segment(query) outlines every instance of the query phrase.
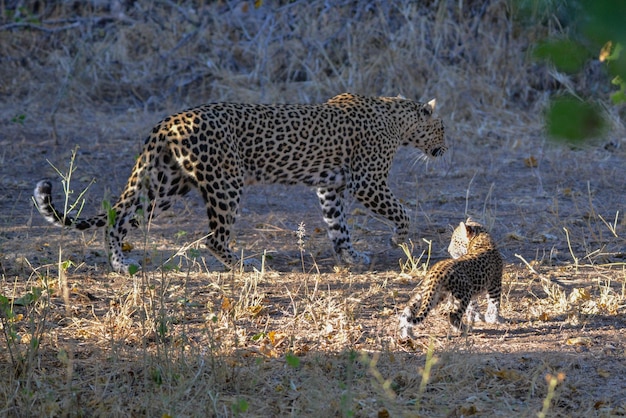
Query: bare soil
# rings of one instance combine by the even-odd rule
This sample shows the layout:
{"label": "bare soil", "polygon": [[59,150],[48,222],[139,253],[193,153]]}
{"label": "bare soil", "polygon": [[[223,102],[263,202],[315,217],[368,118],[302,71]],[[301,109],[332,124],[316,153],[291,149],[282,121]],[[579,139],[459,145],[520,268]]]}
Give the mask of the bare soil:
{"label": "bare soil", "polygon": [[[442,64],[442,76],[430,88],[413,80],[408,91],[436,95],[448,133],[449,153],[438,161],[423,161],[416,150],[401,149],[390,175],[391,187],[411,213],[412,226],[408,251],[389,246],[390,227],[353,202],[349,216],[356,247],[372,255],[372,265],[361,270],[337,267],[312,189],[266,185],[247,187],[237,225],[235,249],[265,262],[262,272],[226,272],[203,247],[202,238],[208,231],[201,200],[193,192],[173,209],[128,237],[134,257],[144,260],[144,269],[132,278],[109,272],[101,233],[77,233],[48,226],[32,206],[31,193],[38,179],[52,178],[57,205],[63,203],[62,181],[51,165],[66,173],[73,150],[77,149],[70,189],[74,198],[93,181],[85,196],[84,216],[100,210],[102,199],[114,200],[123,187],[146,134],[162,116],[201,101],[193,92],[171,94],[157,107],[135,105],[99,77],[100,93],[72,94],[82,81],[71,81],[60,94],[32,61],[14,62],[4,58],[2,74],[16,73],[2,89],[0,147],[0,293],[11,302],[12,319],[3,311],[0,375],[8,386],[0,391],[0,416],[46,416],[535,416],[544,409],[551,416],[626,416],[626,291],[625,150],[623,122],[617,115],[605,139],[576,148],[548,141],[543,132],[542,110],[547,96],[541,89],[505,93],[505,87],[517,88],[514,67],[477,68],[476,85],[466,84],[468,62]],[[444,257],[452,228],[469,215],[489,226],[506,261],[502,314],[507,320],[504,325],[474,324],[468,335],[452,335],[441,310],[417,327],[412,342],[398,341],[397,316],[429,265]],[[313,88],[294,81],[276,81],[274,91],[262,78],[244,92],[247,81],[236,79],[239,66],[216,62],[223,85],[233,87],[227,92],[215,83],[186,85],[178,90],[198,88],[206,100],[318,102],[347,89],[362,94],[395,95],[401,83],[375,88],[367,82],[350,82],[340,68],[331,82]],[[249,10],[219,9],[225,25],[249,27],[239,19],[281,26],[282,19],[311,7],[297,2],[270,14],[267,6]],[[147,36],[160,27],[125,10],[132,23],[116,18],[96,47],[116,53],[120,33]],[[487,2],[490,6],[481,19],[496,40],[505,19],[501,2]],[[36,49],[37,29],[0,27],[6,53],[9,36],[19,29],[22,43]],[[54,42],[32,54],[59,66],[68,59]],[[148,11],[155,21],[169,9],[181,26],[190,12],[164,5]],[[474,23],[450,14],[442,33]],[[128,95],[149,97],[153,86],[147,81]],[[44,289],[36,303],[20,299],[34,288]],[[100,63],[113,73],[126,64],[113,60]],[[356,2],[363,20],[382,25]],[[375,5],[389,23],[397,13]],[[246,46],[238,65],[254,62]],[[397,55],[395,72],[411,67]],[[303,223],[305,241],[299,244],[296,232]],[[87,77],[88,64],[70,75]],[[517,48],[532,41],[519,34]],[[91,18],[111,13],[94,9]],[[59,262],[72,261],[68,269],[59,269]],[[507,82],[497,78],[506,71],[511,75]],[[178,56],[170,62],[181,66],[184,60]],[[526,69],[537,64],[520,59]],[[361,63],[364,74],[373,63]]]}

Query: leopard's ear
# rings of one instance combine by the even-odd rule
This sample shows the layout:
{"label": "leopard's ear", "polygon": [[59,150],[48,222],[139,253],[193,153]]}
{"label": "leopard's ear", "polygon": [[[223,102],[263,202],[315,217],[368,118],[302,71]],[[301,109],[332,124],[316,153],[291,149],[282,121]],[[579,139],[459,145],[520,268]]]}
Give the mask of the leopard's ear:
{"label": "leopard's ear", "polygon": [[435,111],[436,105],[436,99],[431,99],[427,104],[431,109],[432,113],[436,112]]}

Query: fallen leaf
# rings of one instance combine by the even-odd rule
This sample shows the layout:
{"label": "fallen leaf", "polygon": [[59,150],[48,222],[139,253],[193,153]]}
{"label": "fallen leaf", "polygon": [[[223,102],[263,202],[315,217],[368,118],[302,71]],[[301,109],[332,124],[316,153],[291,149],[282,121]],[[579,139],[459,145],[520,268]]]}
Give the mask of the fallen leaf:
{"label": "fallen leaf", "polygon": [[591,345],[591,339],[587,337],[572,337],[574,338],[569,338],[566,342],[567,345],[578,346],[586,346]]}
{"label": "fallen leaf", "polygon": [[517,371],[512,369],[508,369],[498,370],[491,368],[486,368],[485,371],[488,374],[492,376],[497,377],[503,380],[512,381],[517,381],[521,380],[523,376]]}
{"label": "fallen leaf", "polygon": [[389,418],[390,416],[390,414],[387,409],[383,408],[378,411],[377,416],[379,418]]}
{"label": "fallen leaf", "polygon": [[524,163],[526,167],[532,168],[536,168],[538,166],[538,162],[535,156],[530,155],[532,156],[528,156],[530,157],[524,159]]}
{"label": "fallen leaf", "polygon": [[225,297],[222,299],[221,308],[224,311],[231,311],[234,306],[233,300],[228,298],[229,297]]}
{"label": "fallen leaf", "polygon": [[478,411],[475,405],[471,405],[469,406],[461,406],[459,410],[462,416],[469,416],[474,415],[478,413]]}
{"label": "fallen leaf", "polygon": [[611,50],[612,52],[613,46],[612,41],[607,41],[601,49],[599,56],[599,61],[602,62],[606,61],[611,55]]}
{"label": "fallen leaf", "polygon": [[522,235],[519,233],[515,231],[508,233],[506,236],[507,239],[509,239],[517,241],[524,241],[526,238]]}
{"label": "fallen leaf", "polygon": [[250,313],[252,317],[255,317],[259,315],[264,309],[263,305],[255,305],[247,308],[248,312]]}

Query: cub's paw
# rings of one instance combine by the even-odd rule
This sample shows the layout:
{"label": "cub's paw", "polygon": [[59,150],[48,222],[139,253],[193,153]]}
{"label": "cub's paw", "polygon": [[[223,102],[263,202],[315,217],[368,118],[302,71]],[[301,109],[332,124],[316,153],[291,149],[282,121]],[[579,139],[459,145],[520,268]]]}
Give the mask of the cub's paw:
{"label": "cub's paw", "polygon": [[410,323],[407,319],[407,315],[404,313],[400,315],[399,320],[399,324],[398,329],[399,333],[399,337],[401,341],[404,341],[408,339],[412,336],[412,332],[413,324]]}

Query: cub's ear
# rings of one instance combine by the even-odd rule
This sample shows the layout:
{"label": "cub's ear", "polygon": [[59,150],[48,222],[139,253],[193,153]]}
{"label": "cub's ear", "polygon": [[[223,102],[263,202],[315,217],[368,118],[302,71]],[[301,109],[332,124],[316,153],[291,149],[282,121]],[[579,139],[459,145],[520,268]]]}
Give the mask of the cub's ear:
{"label": "cub's ear", "polygon": [[435,111],[436,105],[436,99],[432,99],[427,103],[428,105],[431,109],[432,113],[436,112]]}
{"label": "cub's ear", "polygon": [[475,224],[461,222],[461,223],[465,228],[466,236],[470,239],[475,236],[478,232],[479,226],[474,223]]}
{"label": "cub's ear", "polygon": [[481,224],[470,217],[469,216],[465,222],[466,225],[475,226],[482,226],[482,224]]}

